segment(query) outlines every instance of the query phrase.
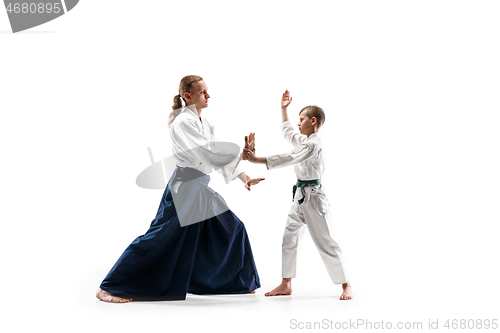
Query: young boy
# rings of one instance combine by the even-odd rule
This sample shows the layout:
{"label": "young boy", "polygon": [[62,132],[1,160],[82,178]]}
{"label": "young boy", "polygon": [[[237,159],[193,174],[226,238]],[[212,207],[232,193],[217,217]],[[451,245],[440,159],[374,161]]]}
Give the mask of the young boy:
{"label": "young boy", "polygon": [[322,152],[322,143],[317,133],[326,119],[323,110],[316,106],[307,106],[300,111],[299,130],[302,135],[295,133],[288,119],[287,108],[292,99],[287,89],[282,97],[281,105],[282,109],[282,123],[281,128],[286,140],[296,147],[291,152],[267,157],[256,157],[254,153],[246,147],[242,154],[243,158],[253,163],[260,163],[265,164],[269,170],[280,167],[293,165],[298,180],[293,189],[294,196],[283,238],[282,249],[282,283],[264,296],[288,295],[292,294],[291,281],[296,275],[296,268],[298,241],[304,230],[304,226],[307,225],[313,240],[325,264],[330,277],[334,284],[342,284],[343,291],[340,300],[349,300],[353,298],[351,287],[345,274],[342,253],[338,245],[332,238],[329,230],[328,201],[321,185],[321,179],[324,169],[324,162]]}

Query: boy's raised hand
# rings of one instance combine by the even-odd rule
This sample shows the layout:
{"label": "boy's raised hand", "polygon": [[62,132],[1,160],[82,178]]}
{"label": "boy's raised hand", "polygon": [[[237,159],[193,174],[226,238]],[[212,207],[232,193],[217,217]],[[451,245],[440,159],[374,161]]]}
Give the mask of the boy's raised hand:
{"label": "boy's raised hand", "polygon": [[286,90],[283,94],[281,102],[281,107],[284,108],[289,107],[287,106],[291,103],[292,99],[288,90]]}

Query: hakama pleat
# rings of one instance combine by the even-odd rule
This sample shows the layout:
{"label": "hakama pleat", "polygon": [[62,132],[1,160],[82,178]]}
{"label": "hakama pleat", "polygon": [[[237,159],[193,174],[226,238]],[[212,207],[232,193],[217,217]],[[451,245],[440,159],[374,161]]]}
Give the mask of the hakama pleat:
{"label": "hakama pleat", "polygon": [[[187,293],[200,294],[239,294],[248,293],[260,287],[259,278],[245,226],[241,221],[227,206],[223,198],[208,186],[209,176],[194,169],[177,167],[163,194],[157,214],[146,233],[138,237],[128,246],[102,282],[100,288],[114,295],[139,300],[184,300]],[[197,216],[203,216],[204,212],[223,212],[200,221],[182,227],[176,210],[184,212],[198,212]],[[179,184],[178,193],[191,200],[172,200],[172,184]]]}

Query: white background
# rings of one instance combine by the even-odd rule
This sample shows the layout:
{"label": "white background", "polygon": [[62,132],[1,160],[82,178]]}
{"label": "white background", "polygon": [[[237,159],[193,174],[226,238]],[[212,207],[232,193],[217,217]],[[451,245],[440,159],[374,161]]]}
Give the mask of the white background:
{"label": "white background", "polygon": [[[424,322],[439,319],[440,326],[448,319],[499,319],[498,235],[500,187],[499,129],[500,47],[500,4],[495,1],[187,1],[83,1],[62,17],[27,31],[12,35],[6,12],[0,11],[0,64],[1,220],[2,292],[4,325],[14,324],[9,331],[30,332],[48,328],[51,332],[158,331],[222,331],[291,330],[290,321],[353,320]],[[151,163],[146,147],[151,147],[156,160],[170,155],[167,120],[181,78],[192,73],[204,77],[212,98],[203,113],[216,124],[219,136],[242,145],[244,135],[256,131],[257,155],[264,156],[291,150],[280,134],[280,96],[288,88],[293,96],[289,117],[295,126],[300,108],[315,103],[326,110],[326,123],[321,131],[328,166],[323,180],[332,205],[333,230],[345,254],[355,298],[347,303],[338,300],[342,289],[332,284],[307,232],[303,235],[293,296],[269,299],[262,295],[280,283],[281,241],[295,178],[292,168],[267,171],[263,165],[247,165],[248,175],[267,179],[247,193],[240,181],[225,186],[218,174],[213,174],[211,183],[247,227],[262,285],[255,296],[189,296],[185,302],[144,302],[121,305],[101,303],[94,296],[95,290],[126,246],[146,231],[155,215],[163,191],[136,187],[135,177]]]}

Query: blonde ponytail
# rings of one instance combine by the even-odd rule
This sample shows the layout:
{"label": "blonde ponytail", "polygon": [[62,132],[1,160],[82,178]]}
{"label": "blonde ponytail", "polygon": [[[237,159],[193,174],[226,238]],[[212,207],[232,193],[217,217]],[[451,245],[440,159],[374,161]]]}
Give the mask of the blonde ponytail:
{"label": "blonde ponytail", "polygon": [[184,93],[190,91],[192,83],[203,80],[203,78],[199,76],[195,75],[188,75],[183,78],[180,83],[179,88],[179,94],[174,97],[173,102],[172,111],[169,116],[169,128],[172,123],[182,110],[182,105],[183,107],[182,101]]}
{"label": "blonde ponytail", "polygon": [[172,109],[174,110],[170,113],[169,118],[169,127],[170,127],[172,123],[182,110],[182,100],[180,94],[179,94],[175,96],[173,100],[173,104]]}

